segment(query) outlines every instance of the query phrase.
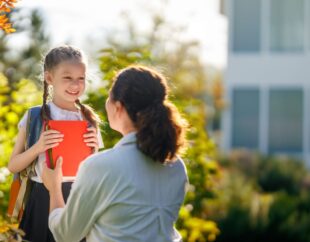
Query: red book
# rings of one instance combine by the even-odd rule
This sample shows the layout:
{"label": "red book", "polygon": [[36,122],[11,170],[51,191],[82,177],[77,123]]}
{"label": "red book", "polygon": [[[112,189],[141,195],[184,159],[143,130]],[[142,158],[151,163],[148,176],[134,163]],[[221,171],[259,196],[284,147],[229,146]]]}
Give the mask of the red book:
{"label": "red book", "polygon": [[46,129],[51,129],[56,130],[60,132],[64,135],[63,141],[59,143],[59,145],[53,148],[46,151],[46,161],[49,168],[54,168],[56,164],[56,160],[61,156],[63,159],[63,163],[62,168],[63,172],[63,176],[76,176],[77,171],[80,164],[87,157],[92,154],[92,148],[86,145],[83,135],[87,132],[87,121],[78,121],[56,120],[50,120],[46,126]]}

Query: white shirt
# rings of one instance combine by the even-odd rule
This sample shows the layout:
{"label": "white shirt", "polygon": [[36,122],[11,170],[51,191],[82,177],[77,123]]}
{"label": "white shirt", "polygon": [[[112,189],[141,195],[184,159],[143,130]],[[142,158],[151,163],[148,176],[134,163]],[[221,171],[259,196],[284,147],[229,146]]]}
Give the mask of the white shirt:
{"label": "white shirt", "polygon": [[[62,109],[54,104],[53,102],[48,103],[52,120],[83,120],[83,117],[80,111],[71,111]],[[30,178],[34,181],[42,183],[41,174],[42,174],[43,166],[44,163],[46,159],[45,151],[44,153],[39,154],[37,163],[36,164],[35,169],[37,176]],[[28,111],[27,111],[21,120],[18,125],[18,128],[25,127],[26,127],[27,119],[28,115]],[[101,134],[99,131],[97,135],[99,144],[99,148],[103,148],[103,144]],[[63,177],[63,182],[69,181],[73,181],[76,177]]]}
{"label": "white shirt", "polygon": [[49,216],[49,227],[53,234],[56,241],[61,242],[76,242],[85,237],[88,242],[175,242],[183,241],[181,237],[174,227],[174,223],[177,219],[180,207],[184,200],[187,177],[185,165],[181,159],[173,163],[165,165],[153,161],[137,149],[135,133],[130,133],[121,139],[119,143],[112,149],[92,155],[83,162],[80,167],[65,207],[54,209]]}

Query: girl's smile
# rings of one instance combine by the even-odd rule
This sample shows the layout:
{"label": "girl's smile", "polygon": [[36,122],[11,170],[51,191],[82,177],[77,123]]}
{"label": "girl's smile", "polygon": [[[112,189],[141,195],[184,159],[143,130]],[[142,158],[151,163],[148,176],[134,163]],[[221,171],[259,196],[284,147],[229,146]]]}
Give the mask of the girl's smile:
{"label": "girl's smile", "polygon": [[67,93],[70,95],[74,96],[78,96],[79,95],[79,91],[72,91],[66,90],[66,94]]}
{"label": "girl's smile", "polygon": [[84,93],[85,87],[85,76],[86,68],[84,63],[80,62],[65,61],[59,64],[53,71],[44,73],[47,83],[53,86],[53,102],[58,105],[58,106],[68,110],[76,110],[75,101]]}

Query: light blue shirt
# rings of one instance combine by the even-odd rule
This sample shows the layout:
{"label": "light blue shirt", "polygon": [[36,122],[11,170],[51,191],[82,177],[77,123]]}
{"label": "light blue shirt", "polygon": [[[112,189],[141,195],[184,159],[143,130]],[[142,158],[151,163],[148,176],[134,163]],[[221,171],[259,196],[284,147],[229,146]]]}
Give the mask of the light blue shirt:
{"label": "light blue shirt", "polygon": [[177,219],[180,207],[183,202],[185,194],[185,188],[188,180],[184,163],[181,159],[169,164],[164,165],[153,161],[136,148],[136,133],[130,133],[122,138],[112,149],[95,154],[81,164],[65,208],[58,208],[52,211],[49,217],[49,226],[57,242],[74,242],[86,237],[87,241],[94,242],[159,242],[182,241],[180,234],[174,229],[174,223]]}

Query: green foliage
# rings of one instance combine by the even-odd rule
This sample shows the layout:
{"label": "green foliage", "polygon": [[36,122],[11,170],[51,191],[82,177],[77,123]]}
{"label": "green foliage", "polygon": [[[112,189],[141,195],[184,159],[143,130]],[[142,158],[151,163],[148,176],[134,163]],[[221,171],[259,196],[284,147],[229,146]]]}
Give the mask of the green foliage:
{"label": "green foliage", "polygon": [[217,196],[208,200],[206,209],[209,213],[210,217],[216,221],[221,231],[217,241],[223,241],[227,242],[232,241],[262,241],[271,242],[275,241],[296,242],[305,242],[310,241],[309,227],[310,217],[310,199],[309,172],[300,161],[282,157],[266,157],[254,154],[244,151],[237,151],[232,153],[227,157],[220,158],[221,170],[221,178],[215,186]]}
{"label": "green foliage", "polygon": [[214,142],[209,139],[206,130],[206,104],[202,97],[202,93],[206,89],[205,84],[206,77],[196,51],[195,53],[192,48],[197,48],[196,44],[188,43],[179,43],[173,51],[158,54],[158,52],[153,49],[163,43],[157,36],[156,45],[153,46],[149,43],[140,44],[135,42],[124,47],[112,41],[109,47],[101,51],[100,64],[100,68],[103,74],[103,80],[100,87],[95,90],[88,93],[88,98],[84,101],[89,104],[98,111],[104,122],[102,127],[103,137],[106,147],[112,147],[121,136],[110,129],[107,123],[105,111],[102,108],[104,104],[115,75],[117,71],[132,64],[139,64],[150,65],[159,69],[168,77],[168,82],[171,89],[171,93],[170,98],[183,114],[190,124],[188,132],[189,147],[184,157],[188,170],[189,179],[191,184],[189,190],[186,200],[186,206],[180,211],[188,211],[186,216],[180,216],[177,226],[182,232],[184,241],[214,241],[219,232],[218,228],[214,222],[207,220],[207,215],[204,210],[204,203],[206,198],[214,196],[212,186],[218,172],[218,168],[217,164],[214,160],[216,156],[216,148]]}
{"label": "green foliage", "polygon": [[[155,67],[167,77],[171,91],[170,98],[176,105],[190,124],[188,132],[189,147],[184,157],[187,166],[190,183],[189,191],[184,205],[180,212],[180,217],[176,225],[181,232],[185,241],[214,241],[220,232],[215,222],[208,219],[209,214],[206,209],[207,199],[216,196],[213,186],[219,178],[219,168],[215,159],[217,154],[214,142],[210,140],[206,131],[207,123],[207,107],[204,96],[207,89],[206,81],[207,77],[204,67],[199,57],[199,44],[194,41],[179,41],[179,31],[169,26],[161,16],[157,15],[153,19],[154,24],[150,32],[143,35],[137,32],[129,20],[128,34],[130,42],[120,42],[111,37],[108,46],[100,51],[99,67],[103,74],[102,81],[87,93],[84,102],[90,104],[99,114],[103,121],[101,128],[106,149],[112,147],[121,135],[110,129],[104,107],[105,102],[114,77],[117,71],[131,64],[142,64]],[[1,64],[5,75],[1,80],[3,84],[0,90],[0,98],[1,102],[0,115],[1,123],[6,127],[0,127],[0,135],[2,130],[7,129],[7,133],[3,133],[3,137],[0,146],[6,153],[1,160],[1,165],[5,166],[11,153],[17,131],[17,122],[28,107],[40,102],[36,85],[38,81],[32,82],[23,78],[39,74],[38,66],[34,64],[39,62],[38,53],[43,53],[47,43],[43,33],[42,26],[35,15],[32,19],[32,26],[37,26],[36,31],[31,36],[31,46],[21,54],[14,55],[10,55],[11,51],[6,44],[8,40],[4,36],[0,41],[0,52],[5,57]],[[1,189],[5,196],[0,205],[3,213],[6,209],[9,180]],[[25,27],[18,25],[17,30],[20,31]],[[36,28],[30,27],[31,33]],[[162,34],[166,32],[170,36]],[[17,63],[24,63],[18,66]]]}
{"label": "green foliage", "polygon": [[[45,25],[40,10],[24,11],[17,9],[12,14],[12,18],[14,22],[14,26],[17,32],[7,35],[0,33],[0,71],[8,78],[8,85],[12,88],[14,83],[18,82],[22,79],[32,79],[39,87],[40,81],[40,77],[42,73],[42,57],[50,47],[49,38],[44,29]],[[18,48],[12,47],[9,41],[17,41],[18,35],[23,35],[24,39],[24,43]]]}
{"label": "green foliage", "polygon": [[[218,172],[218,167],[215,161],[210,159],[216,155],[216,148],[214,143],[209,139],[205,129],[206,125],[205,111],[206,107],[204,101],[194,97],[184,98],[179,89],[175,88],[177,95],[172,92],[171,98],[189,122],[191,126],[188,132],[189,148],[185,155],[186,164],[188,168],[188,173],[191,185],[186,201],[188,207],[192,207],[190,212],[184,206],[182,209],[183,213],[188,212],[186,216],[181,216],[177,224],[182,233],[185,241],[214,241],[219,232],[218,228],[214,222],[205,220],[206,216],[203,211],[203,204],[204,198],[213,197],[212,185],[213,179]],[[99,107],[102,107],[108,95],[108,91],[111,86],[113,78],[118,70],[126,67],[131,64],[148,64],[157,59],[154,57],[150,59],[149,51],[144,51],[137,55],[137,48],[124,52],[120,53],[114,49],[109,49],[103,50],[103,56],[100,60],[100,66],[104,76],[103,86],[88,94],[88,99],[84,102],[90,103],[92,107],[99,111],[100,115],[104,120],[103,131],[103,138],[107,147],[112,147],[121,136],[110,129],[107,124],[106,115]],[[182,76],[175,75],[171,72],[171,77],[169,84],[179,88],[179,83],[182,83]]]}
{"label": "green foliage", "polygon": [[[0,34],[0,128],[0,154],[1,152],[0,166],[0,241],[16,241],[12,239],[13,235],[17,236],[17,241],[22,241],[19,235],[23,233],[17,229],[17,225],[7,221],[6,214],[8,204],[10,184],[12,179],[6,167],[11,155],[18,129],[18,122],[29,107],[36,105],[41,103],[41,97],[42,93],[38,90],[39,82],[37,78],[41,71],[41,55],[47,49],[49,44],[48,37],[44,34],[43,27],[43,22],[41,16],[38,11],[34,11],[27,14],[16,11],[12,14],[17,32],[9,36]],[[9,44],[9,40],[14,40],[15,34],[23,32],[29,38],[27,44],[17,51],[16,48],[12,48]],[[24,21],[28,16],[30,21]],[[30,80],[29,78],[35,79],[36,81]]]}
{"label": "green foliage", "polygon": [[282,190],[286,191],[288,194],[297,195],[300,191],[300,187],[302,184],[304,178],[307,174],[307,171],[301,162],[291,162],[291,160],[283,158],[281,159],[275,159],[271,160],[271,159],[263,159],[261,163],[259,172],[258,183],[263,190],[267,192],[272,192]]}
{"label": "green foliage", "polygon": [[[0,151],[1,155],[0,164],[0,229],[0,241],[21,241],[22,231],[17,229],[17,224],[12,224],[8,222],[5,215],[7,210],[11,180],[12,176],[9,176],[9,172],[6,167],[12,152],[13,147],[15,142],[15,138],[18,131],[18,123],[23,114],[25,113],[28,108],[39,103],[41,94],[38,90],[36,85],[31,80],[21,80],[12,84],[13,89],[8,85],[8,81],[6,77],[0,73]],[[16,236],[16,240],[13,239],[13,235]],[[10,92],[10,96],[6,94]]]}
{"label": "green foliage", "polygon": [[22,230],[18,229],[18,224],[11,224],[3,223],[3,225],[0,221],[0,241],[15,242],[21,242],[23,241],[22,236],[26,235],[25,234]]}
{"label": "green foliage", "polygon": [[[9,159],[11,155],[16,135],[18,132],[18,123],[23,114],[25,113],[28,108],[40,102],[40,93],[35,85],[32,81],[28,80],[21,80],[17,82],[12,85],[12,90],[8,83],[8,79],[4,75],[0,73],[0,152],[1,154],[0,167],[6,166]],[[8,200],[8,194],[10,179],[6,180],[0,181],[0,191],[2,191],[4,197],[0,200],[0,204],[1,214],[5,214],[6,209]],[[8,92],[11,95],[7,95]]]}
{"label": "green foliage", "polygon": [[186,238],[186,241],[192,242],[197,241],[201,242],[210,241],[214,241],[220,232],[215,222],[209,220],[205,220],[197,217],[193,217],[190,212],[192,208],[191,206],[187,205],[182,207],[179,214],[178,227],[180,228],[179,230],[183,238]]}
{"label": "green foliage", "polygon": [[268,236],[269,241],[288,241],[286,242],[295,241],[310,241],[309,227],[310,221],[310,194],[309,189],[306,193],[305,190],[302,195],[294,196],[295,195],[290,195],[285,192],[281,192],[277,194],[274,202],[271,206],[268,218],[268,229],[264,236]]}
{"label": "green foliage", "polygon": [[100,52],[101,55],[99,61],[99,65],[103,75],[101,86],[97,88],[88,92],[86,101],[84,102],[90,104],[97,111],[103,122],[102,125],[102,136],[105,144],[105,148],[109,148],[113,147],[116,142],[121,138],[121,135],[110,128],[108,123],[106,111],[104,107],[105,102],[108,97],[109,93],[114,77],[119,70],[123,68],[127,67],[132,64],[145,63],[150,63],[150,53],[142,47],[140,48],[135,48],[119,51],[113,48],[109,48],[103,49]]}
{"label": "green foliage", "polygon": [[[232,152],[228,157],[220,157],[220,166],[216,160],[218,156],[216,145],[208,136],[206,130],[210,104],[215,111],[215,116],[219,119],[221,109],[225,106],[222,99],[223,88],[218,77],[211,88],[206,81],[208,77],[199,56],[199,45],[194,41],[179,41],[179,30],[170,26],[160,15],[153,15],[153,26],[148,33],[138,33],[128,18],[128,41],[118,41],[111,35],[107,48],[100,50],[99,66],[103,76],[102,81],[87,93],[85,102],[91,105],[99,114],[103,121],[101,128],[106,148],[110,148],[120,139],[120,135],[109,127],[104,105],[114,77],[117,71],[132,64],[142,64],[155,67],[167,77],[171,91],[170,98],[176,105],[190,124],[187,136],[190,145],[184,156],[190,183],[184,205],[181,209],[176,225],[185,242],[204,241],[228,241],[305,242],[310,241],[309,227],[310,221],[310,174],[300,162],[285,158],[259,156],[245,151]],[[41,102],[38,81],[32,81],[28,78],[36,76],[40,73],[40,63],[41,55],[48,47],[48,38],[44,33],[39,13],[34,13],[31,18],[31,27],[18,25],[19,19],[16,19],[17,31],[23,31],[26,27],[31,40],[29,46],[17,54],[9,48],[7,36],[0,36],[0,54],[3,58],[0,61],[0,81],[0,153],[0,213],[4,214],[7,206],[10,178],[5,167],[11,154],[17,132],[17,124],[23,114],[28,108]],[[9,227],[1,214],[0,219],[0,234],[9,237],[13,233],[19,233],[14,226]],[[206,100],[211,97],[212,102],[207,105]]]}

